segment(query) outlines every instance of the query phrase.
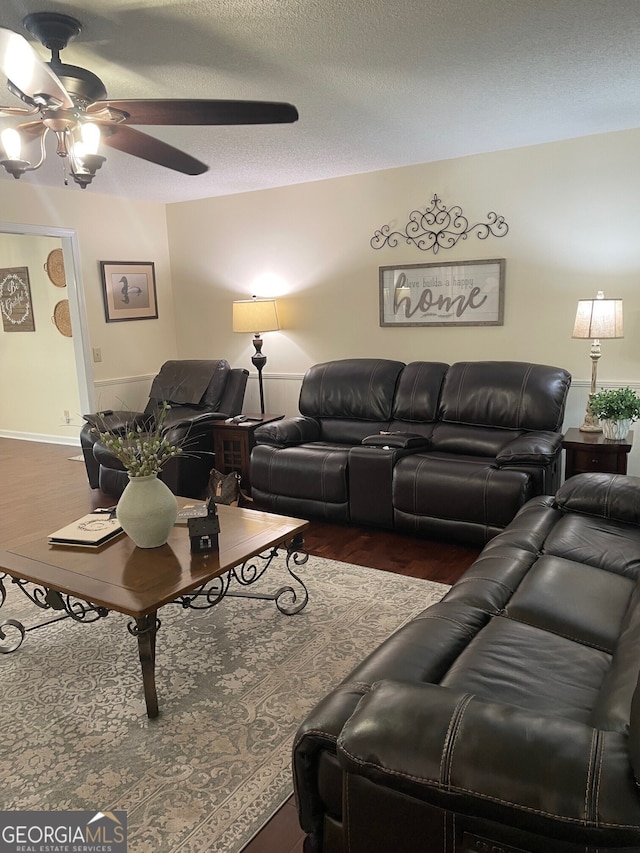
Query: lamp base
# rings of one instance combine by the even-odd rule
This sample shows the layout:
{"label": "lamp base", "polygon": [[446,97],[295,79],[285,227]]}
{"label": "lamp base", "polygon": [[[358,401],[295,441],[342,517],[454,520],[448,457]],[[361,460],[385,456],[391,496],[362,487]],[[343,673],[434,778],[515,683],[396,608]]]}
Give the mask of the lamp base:
{"label": "lamp base", "polygon": [[584,423],[579,427],[579,431],[591,433],[601,433],[602,431],[598,417],[592,413],[591,408],[592,399],[595,393],[596,383],[597,358],[594,357],[592,352],[592,380],[591,389],[589,393],[585,414]]}
{"label": "lamp base", "polygon": [[260,405],[260,410],[262,415],[265,415],[263,382],[262,375],[262,371],[267,360],[266,356],[262,353],[262,349],[263,341],[258,332],[254,336],[253,342],[255,349],[255,353],[251,358],[252,363],[256,368],[258,374]]}
{"label": "lamp base", "polygon": [[597,417],[588,412],[585,415],[585,420],[583,424],[579,427],[579,431],[583,432],[596,433],[602,433],[602,428]]}

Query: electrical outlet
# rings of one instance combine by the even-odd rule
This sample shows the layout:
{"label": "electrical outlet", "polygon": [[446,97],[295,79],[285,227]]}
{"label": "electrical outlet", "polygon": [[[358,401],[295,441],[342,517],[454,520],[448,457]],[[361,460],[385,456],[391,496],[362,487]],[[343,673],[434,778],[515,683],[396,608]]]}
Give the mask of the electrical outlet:
{"label": "electrical outlet", "polygon": [[70,418],[70,414],[69,410],[64,410],[64,422],[67,424],[69,424],[71,419]]}
{"label": "electrical outlet", "polygon": [[93,359],[94,363],[98,363],[102,361],[101,349],[94,346],[93,351]]}

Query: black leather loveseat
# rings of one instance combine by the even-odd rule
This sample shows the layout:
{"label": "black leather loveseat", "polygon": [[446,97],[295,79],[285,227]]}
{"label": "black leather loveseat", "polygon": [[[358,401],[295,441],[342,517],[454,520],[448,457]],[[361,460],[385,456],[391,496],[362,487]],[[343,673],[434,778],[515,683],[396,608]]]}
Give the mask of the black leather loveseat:
{"label": "black leather loveseat", "polygon": [[316,365],[307,371],[300,390],[299,409],[301,416],[273,422],[256,429],[251,461],[252,497],[261,508],[290,515],[403,529],[427,536],[450,538],[483,544],[507,525],[521,506],[533,496],[551,493],[558,487],[563,417],[571,376],[561,368],[520,362],[494,361],[463,362],[452,365],[436,362],[403,362],[381,359],[346,359]]}
{"label": "black leather loveseat", "polygon": [[537,497],[526,504],[505,531],[494,538],[444,598],[401,627],[319,703],[302,724],[294,745],[294,781],[301,825],[309,835],[304,850],[326,853],[584,853],[638,853],[640,849],[640,536],[640,478],[602,474],[583,474],[570,478],[553,497]]}

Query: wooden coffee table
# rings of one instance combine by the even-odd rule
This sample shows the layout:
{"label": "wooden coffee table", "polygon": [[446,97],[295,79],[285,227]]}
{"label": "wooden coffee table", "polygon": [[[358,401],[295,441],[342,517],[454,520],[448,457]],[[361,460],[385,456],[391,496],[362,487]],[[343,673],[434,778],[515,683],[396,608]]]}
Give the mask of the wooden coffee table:
{"label": "wooden coffee table", "polygon": [[[125,534],[98,549],[52,546],[44,536],[0,550],[0,607],[6,599],[5,581],[10,578],[37,607],[60,611],[58,618],[70,618],[88,624],[115,611],[133,617],[127,628],[137,639],[148,718],[159,716],[155,679],[156,634],[159,627],[158,610],[169,603],[177,603],[184,608],[202,609],[215,606],[227,595],[274,600],[279,612],[290,615],[300,612],[309,600],[306,586],[294,570],[308,559],[303,547],[302,533],[310,524],[305,520],[221,505],[218,509],[220,524],[219,550],[203,554],[191,554],[187,524],[176,524],[167,543],[160,548],[139,549]],[[271,593],[252,592],[245,589],[263,575],[279,551],[284,549],[291,584]],[[0,651],[7,653],[19,649],[27,632],[43,625],[26,628],[16,620],[0,621]],[[3,646],[9,625],[20,636],[17,641]]]}

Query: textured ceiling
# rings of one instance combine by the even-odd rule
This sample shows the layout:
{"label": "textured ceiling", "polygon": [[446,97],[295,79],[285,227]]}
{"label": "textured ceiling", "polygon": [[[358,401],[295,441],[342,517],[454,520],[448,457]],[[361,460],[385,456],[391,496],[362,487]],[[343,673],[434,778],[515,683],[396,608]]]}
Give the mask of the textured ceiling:
{"label": "textured ceiling", "polygon": [[[108,160],[87,191],[169,202],[242,192],[534,144],[640,126],[640,0],[303,0],[106,0],[90,4],[85,0],[2,0],[0,24],[29,37],[21,23],[25,13],[56,10],[79,18],[83,33],[62,53],[62,61],[88,68],[103,80],[112,98],[222,98],[289,101],[297,106],[301,119],[294,125],[144,129],[210,165],[203,176],[185,176],[106,148]],[[23,182],[62,186],[62,166],[51,150],[45,168],[21,178]],[[36,42],[35,49],[47,60],[49,54]],[[16,103],[7,92],[0,103]]]}

